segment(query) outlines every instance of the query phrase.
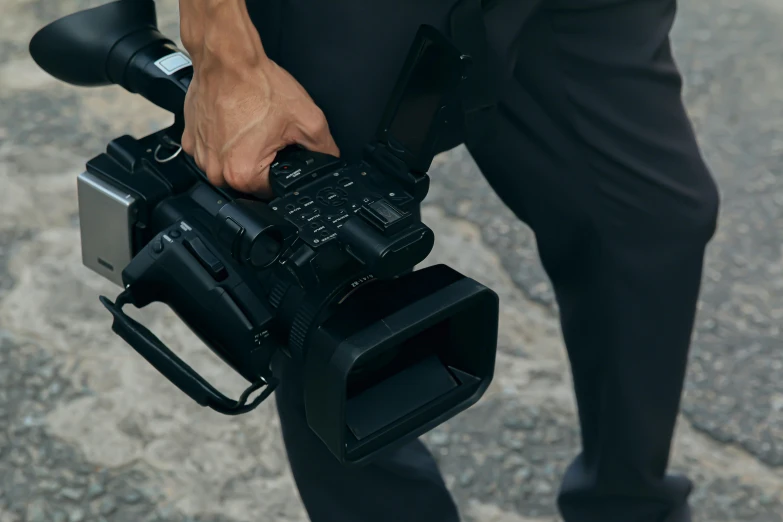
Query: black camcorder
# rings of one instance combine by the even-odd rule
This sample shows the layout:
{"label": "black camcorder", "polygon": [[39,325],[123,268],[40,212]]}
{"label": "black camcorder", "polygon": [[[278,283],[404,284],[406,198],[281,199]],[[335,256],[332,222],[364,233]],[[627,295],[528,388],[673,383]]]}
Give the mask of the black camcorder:
{"label": "black camcorder", "polygon": [[[173,126],[138,139],[126,135],[109,142],[106,152],[91,159],[77,181],[83,264],[124,289],[114,301],[99,297],[113,317],[113,330],[170,381],[197,402],[229,416],[249,412],[270,395],[279,382],[272,365],[273,357],[289,357],[302,366],[307,423],[341,463],[364,463],[377,453],[415,438],[476,403],[493,377],[497,340],[499,299],[492,290],[444,265],[412,270],[432,252],[435,234],[418,218],[418,208],[429,189],[428,171],[444,124],[464,108],[461,99],[472,61],[445,36],[431,26],[421,26],[386,109],[375,141],[366,146],[362,160],[353,163],[293,146],[279,152],[269,174],[274,196],[269,202],[212,185],[179,144],[184,126],[182,108],[193,70],[189,57],[158,31],[154,1],[119,1],[63,17],[40,30],[30,42],[30,53],[42,70],[67,83],[83,86],[118,85],[175,114]],[[212,350],[251,384],[238,400],[228,399],[186,364],[145,327],[124,313],[125,304],[141,308],[155,301],[167,304]]]}

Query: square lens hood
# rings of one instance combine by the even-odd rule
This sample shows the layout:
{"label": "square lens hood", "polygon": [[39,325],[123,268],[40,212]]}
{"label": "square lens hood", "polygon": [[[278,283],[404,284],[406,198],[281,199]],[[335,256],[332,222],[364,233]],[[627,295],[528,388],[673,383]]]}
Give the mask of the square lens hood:
{"label": "square lens hood", "polygon": [[493,377],[497,345],[499,298],[492,290],[444,265],[436,265],[394,279],[371,283],[338,307],[333,315],[311,333],[304,363],[304,399],[308,424],[340,462],[346,464],[365,464],[380,452],[391,450],[423,434],[473,405],[485,392]]}

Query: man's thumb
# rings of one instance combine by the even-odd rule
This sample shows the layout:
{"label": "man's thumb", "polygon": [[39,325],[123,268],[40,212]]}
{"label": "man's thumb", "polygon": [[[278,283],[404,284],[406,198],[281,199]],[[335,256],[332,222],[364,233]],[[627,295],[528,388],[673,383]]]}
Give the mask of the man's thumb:
{"label": "man's thumb", "polygon": [[340,156],[340,151],[330,132],[328,125],[325,120],[322,120],[316,129],[311,129],[311,132],[304,131],[300,133],[300,136],[297,142],[309,150],[329,154],[338,157]]}

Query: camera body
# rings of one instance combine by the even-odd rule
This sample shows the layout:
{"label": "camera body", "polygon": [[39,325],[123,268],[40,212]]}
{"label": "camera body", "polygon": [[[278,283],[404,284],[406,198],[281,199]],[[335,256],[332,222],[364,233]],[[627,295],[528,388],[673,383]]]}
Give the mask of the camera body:
{"label": "camera body", "polygon": [[[498,298],[490,289],[444,265],[412,271],[433,250],[434,234],[418,217],[418,208],[429,188],[428,170],[445,126],[458,118],[462,82],[468,73],[469,59],[433,27],[421,26],[373,141],[366,146],[362,160],[350,162],[294,146],[281,150],[270,168],[271,202],[213,186],[178,144],[183,129],[182,106],[193,73],[189,58],[157,31],[152,0],[133,2],[118,1],[62,18],[39,31],[31,42],[31,55],[44,70],[66,82],[84,86],[118,84],[175,114],[173,126],[138,139],[125,135],[109,142],[106,152],[91,159],[77,181],[83,264],[123,288],[116,300],[100,299],[114,318],[112,329],[177,387],[200,404],[230,416],[248,412],[269,396],[280,381],[273,364],[276,357],[294,358],[304,375],[304,399],[308,423],[337,459],[346,464],[365,463],[378,453],[413,439],[477,402],[492,380],[497,340]],[[140,308],[154,302],[166,303],[212,350],[251,384],[237,401],[225,397],[148,330],[122,311],[127,304]]]}

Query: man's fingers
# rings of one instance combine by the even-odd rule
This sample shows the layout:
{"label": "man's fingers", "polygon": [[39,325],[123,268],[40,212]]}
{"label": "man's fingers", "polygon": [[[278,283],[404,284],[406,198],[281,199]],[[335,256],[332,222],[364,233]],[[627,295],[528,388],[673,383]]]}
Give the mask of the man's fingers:
{"label": "man's fingers", "polygon": [[214,153],[208,153],[206,156],[206,160],[203,161],[204,165],[202,169],[205,173],[212,184],[216,186],[223,186],[225,179],[224,180],[223,170],[219,159]]}
{"label": "man's fingers", "polygon": [[248,154],[243,151],[243,146],[231,151],[223,166],[223,176],[227,184],[240,192],[262,196],[270,195],[269,178],[269,167],[273,160],[276,152],[254,161],[251,158],[257,158],[257,152]]}
{"label": "man's fingers", "polygon": [[184,152],[191,156],[195,157],[195,141],[193,135],[189,128],[186,124],[181,140],[181,145]]}
{"label": "man's fingers", "polygon": [[249,185],[245,191],[246,193],[254,195],[262,199],[270,199],[273,195],[269,180],[270,172],[270,167],[267,165],[253,178],[253,182]]}
{"label": "man's fingers", "polygon": [[327,136],[327,140],[324,146],[323,152],[330,154],[336,157],[340,157],[340,151],[333,138],[331,134],[327,131],[328,135]]}
{"label": "man's fingers", "polygon": [[303,134],[295,141],[311,151],[324,153],[339,157],[341,153],[327,127],[322,131],[316,136]]}
{"label": "man's fingers", "polygon": [[192,156],[197,166],[204,172],[211,183],[216,186],[221,186],[224,181],[222,173],[222,169],[218,158],[207,149],[204,145],[194,138],[194,134],[187,127],[183,133],[180,145],[185,153]]}
{"label": "man's fingers", "polygon": [[226,167],[224,171],[224,176],[228,185],[238,191],[247,194],[254,194],[260,197],[266,197],[272,194],[269,184],[269,165],[251,170],[242,170],[235,167]]}
{"label": "man's fingers", "polygon": [[323,126],[321,126],[317,134],[311,135],[309,144],[301,143],[310,150],[317,152],[326,153],[338,157],[340,156],[340,152],[331,134],[327,124],[324,122]]}
{"label": "man's fingers", "polygon": [[299,132],[297,143],[312,151],[330,154],[339,157],[340,152],[332,136],[326,119],[322,111],[316,108],[313,114],[304,121],[299,122],[298,128]]}
{"label": "man's fingers", "polygon": [[204,145],[200,140],[195,140],[195,151],[193,157],[196,164],[206,175],[211,184],[217,187],[223,186],[226,180],[218,158],[208,149]]}
{"label": "man's fingers", "polygon": [[270,179],[270,166],[274,161],[278,151],[274,151],[269,155],[263,158],[262,159],[259,166],[260,169],[259,176],[264,183],[251,189],[250,192],[263,199],[267,199],[273,196]]}

